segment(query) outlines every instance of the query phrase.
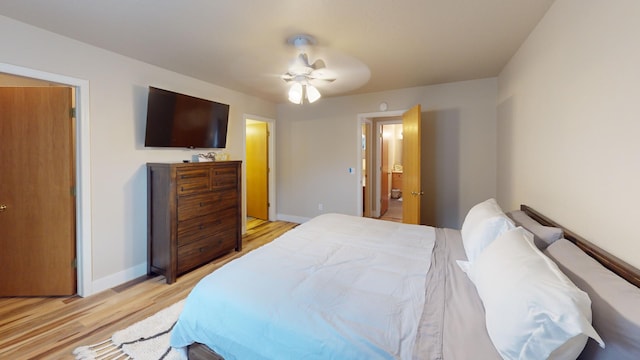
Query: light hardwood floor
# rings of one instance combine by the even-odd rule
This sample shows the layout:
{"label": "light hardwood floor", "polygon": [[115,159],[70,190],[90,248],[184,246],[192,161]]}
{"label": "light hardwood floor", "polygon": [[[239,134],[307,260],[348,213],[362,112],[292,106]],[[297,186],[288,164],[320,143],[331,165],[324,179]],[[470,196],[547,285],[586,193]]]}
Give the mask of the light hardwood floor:
{"label": "light hardwood floor", "polygon": [[167,285],[163,276],[144,277],[86,298],[77,297],[43,298],[0,298],[0,359],[73,359],[71,353],[76,347],[96,343],[109,338],[112,333],[133,324],[186,297],[195,284],[203,277],[230,261],[269,242],[298,224],[278,221],[270,222],[259,220],[252,220],[247,225],[248,231],[243,237],[243,251],[231,253],[180,277],[174,284]]}

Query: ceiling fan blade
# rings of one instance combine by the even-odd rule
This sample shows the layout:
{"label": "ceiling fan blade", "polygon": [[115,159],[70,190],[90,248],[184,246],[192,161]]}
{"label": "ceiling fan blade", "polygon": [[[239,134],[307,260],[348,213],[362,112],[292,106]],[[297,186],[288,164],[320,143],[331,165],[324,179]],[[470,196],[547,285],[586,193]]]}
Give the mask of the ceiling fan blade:
{"label": "ceiling fan blade", "polygon": [[326,66],[325,62],[321,59],[317,59],[314,63],[309,66],[315,70],[317,70],[321,69],[326,68]]}
{"label": "ceiling fan blade", "polygon": [[307,54],[305,53],[300,53],[298,57],[297,58],[297,65],[301,66],[302,67],[310,67]]}
{"label": "ceiling fan blade", "polygon": [[320,59],[316,60],[310,65],[308,56],[305,51],[300,51],[293,61],[290,64],[290,66],[287,72],[281,76],[282,80],[288,83],[295,81],[300,82],[316,81],[326,83],[334,82],[336,79],[335,73],[327,69],[324,60]]}
{"label": "ceiling fan blade", "polygon": [[307,55],[304,53],[300,53],[289,66],[288,73],[294,76],[298,75],[309,74],[313,69],[309,64]]}
{"label": "ceiling fan blade", "polygon": [[294,80],[296,76],[288,72],[282,75],[281,74],[281,79],[285,81],[285,82],[289,82]]}
{"label": "ceiling fan blade", "polygon": [[317,81],[329,82],[333,82],[337,79],[333,78],[322,78],[310,77],[310,80]]}
{"label": "ceiling fan blade", "polygon": [[335,74],[331,71],[323,68],[319,68],[321,69],[314,70],[309,74],[309,78],[328,81],[336,81]]}

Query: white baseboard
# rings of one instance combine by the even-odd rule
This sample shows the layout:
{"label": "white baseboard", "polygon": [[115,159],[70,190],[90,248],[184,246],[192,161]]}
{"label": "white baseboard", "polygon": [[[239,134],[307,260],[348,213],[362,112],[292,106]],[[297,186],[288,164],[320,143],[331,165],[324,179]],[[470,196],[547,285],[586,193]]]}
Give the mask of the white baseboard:
{"label": "white baseboard", "polygon": [[91,294],[85,294],[85,297],[91,295],[96,294],[102,291],[107,290],[114,287],[135,279],[139,277],[143,276],[147,274],[147,264],[146,262],[119,272],[93,281],[91,288]]}
{"label": "white baseboard", "polygon": [[[96,294],[102,291],[107,290],[147,274],[147,262],[135,266],[119,272],[93,281],[91,285],[91,292],[87,294],[84,294],[84,297]],[[311,218],[297,216],[284,214],[277,214],[277,220],[286,221],[301,224],[310,220]]]}
{"label": "white baseboard", "polygon": [[277,220],[286,221],[301,224],[310,220],[312,218],[301,217],[292,215],[282,214],[278,213],[280,214],[277,214]]}

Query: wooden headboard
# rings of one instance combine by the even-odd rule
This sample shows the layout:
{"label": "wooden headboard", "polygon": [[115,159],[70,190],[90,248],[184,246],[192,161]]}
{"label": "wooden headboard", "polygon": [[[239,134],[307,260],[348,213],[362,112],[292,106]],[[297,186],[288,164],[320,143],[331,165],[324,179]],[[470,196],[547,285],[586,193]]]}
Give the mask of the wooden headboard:
{"label": "wooden headboard", "polygon": [[564,233],[564,237],[575,244],[587,254],[599,262],[604,266],[636,286],[640,288],[640,270],[593,244],[575,233],[543,215],[526,205],[521,205],[520,209],[542,225],[562,228]]}

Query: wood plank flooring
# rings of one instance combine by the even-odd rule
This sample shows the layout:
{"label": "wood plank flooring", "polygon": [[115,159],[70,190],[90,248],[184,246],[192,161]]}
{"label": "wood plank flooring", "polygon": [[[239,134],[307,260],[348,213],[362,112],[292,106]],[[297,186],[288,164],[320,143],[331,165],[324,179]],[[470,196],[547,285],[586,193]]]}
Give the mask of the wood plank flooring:
{"label": "wood plank flooring", "polygon": [[247,225],[248,231],[243,237],[243,251],[231,253],[180,277],[174,284],[167,285],[163,276],[144,277],[89,297],[29,298],[0,298],[0,359],[73,359],[71,352],[78,346],[93,344],[109,338],[113,332],[127,327],[186,297],[195,284],[205,276],[230,261],[269,242],[298,224],[280,221],[272,222],[252,219]]}

